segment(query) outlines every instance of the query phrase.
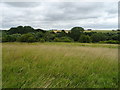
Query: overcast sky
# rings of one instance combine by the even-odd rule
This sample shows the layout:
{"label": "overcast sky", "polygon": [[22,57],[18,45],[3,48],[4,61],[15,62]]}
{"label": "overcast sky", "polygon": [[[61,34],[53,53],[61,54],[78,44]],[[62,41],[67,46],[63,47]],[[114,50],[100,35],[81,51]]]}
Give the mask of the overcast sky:
{"label": "overcast sky", "polygon": [[0,17],[0,22],[2,19],[2,27],[0,27],[0,29],[8,29],[11,27],[15,27],[21,25],[25,26],[26,25],[31,26],[35,28],[48,29],[46,30],[53,29],[70,29],[75,26],[79,26],[84,28],[87,29],[89,28],[94,29],[105,29],[103,30],[110,29],[117,29],[118,27],[118,3],[116,2],[38,2],[34,3],[26,2],[7,2],[5,3],[0,3],[0,12],[2,12],[2,17]]}

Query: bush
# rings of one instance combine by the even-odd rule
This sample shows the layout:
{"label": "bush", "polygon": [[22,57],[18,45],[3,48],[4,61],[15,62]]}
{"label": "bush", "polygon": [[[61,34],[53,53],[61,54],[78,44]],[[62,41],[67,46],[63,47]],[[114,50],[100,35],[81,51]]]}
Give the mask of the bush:
{"label": "bush", "polygon": [[39,38],[41,38],[45,35],[44,34],[43,32],[39,32],[35,33],[35,36],[38,41],[39,41]]}
{"label": "bush", "polygon": [[101,41],[98,43],[103,43],[114,44],[119,44],[119,41],[115,40],[110,40],[106,41]]}
{"label": "bush", "polygon": [[111,38],[113,39],[111,40],[118,40],[118,35],[116,34],[114,36],[113,34]]}
{"label": "bush", "polygon": [[107,40],[107,36],[103,33],[96,33],[91,36],[92,42],[96,42],[103,41]]}
{"label": "bush", "polygon": [[81,35],[79,39],[79,42],[84,43],[90,43],[91,42],[91,38],[87,35]]}
{"label": "bush", "polygon": [[50,32],[46,32],[43,37],[45,41],[46,41],[50,42],[54,40],[55,36],[56,35]]}
{"label": "bush", "polygon": [[27,40],[27,42],[35,42],[37,40],[33,37],[29,37]]}
{"label": "bush", "polygon": [[57,33],[57,37],[66,37],[67,35],[67,34],[63,29],[61,32]]}
{"label": "bush", "polygon": [[40,37],[39,42],[45,42],[45,41],[42,37],[41,39]]}
{"label": "bush", "polygon": [[7,35],[2,37],[2,42],[12,42],[16,41],[16,37],[15,37],[12,35]]}
{"label": "bush", "polygon": [[19,39],[20,42],[35,42],[36,40],[34,35],[30,33],[26,33],[28,34],[23,34]]}
{"label": "bush", "polygon": [[55,38],[54,41],[57,42],[73,42],[73,39],[69,37],[62,37],[60,38]]}
{"label": "bush", "polygon": [[15,39],[15,41],[18,41],[21,36],[21,34],[12,34],[12,35]]}

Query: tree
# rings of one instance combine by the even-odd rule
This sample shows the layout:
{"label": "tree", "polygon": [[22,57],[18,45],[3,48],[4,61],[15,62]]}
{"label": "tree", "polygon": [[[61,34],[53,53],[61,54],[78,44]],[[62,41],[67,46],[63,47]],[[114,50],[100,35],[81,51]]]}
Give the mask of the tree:
{"label": "tree", "polygon": [[30,26],[24,26],[24,30],[25,32],[23,33],[27,33],[34,32],[34,29]]}
{"label": "tree", "polygon": [[96,33],[91,36],[92,42],[96,42],[103,41],[107,40],[107,36],[103,33]]}
{"label": "tree", "polygon": [[94,31],[90,32],[84,32],[85,35],[91,36],[97,32],[92,32]]}
{"label": "tree", "polygon": [[74,41],[78,41],[81,34],[83,33],[84,29],[85,28],[79,27],[74,27],[71,29],[70,36]]}
{"label": "tree", "polygon": [[36,41],[35,37],[28,37],[27,42],[35,42]]}
{"label": "tree", "polygon": [[9,34],[13,34],[18,33],[17,28],[12,27],[12,29],[11,27],[8,31]]}
{"label": "tree", "polygon": [[43,37],[45,41],[49,41],[50,42],[54,40],[55,36],[56,35],[50,32],[46,32]]}
{"label": "tree", "polygon": [[36,35],[35,36],[38,41],[39,41],[39,39],[44,37],[44,33],[42,32],[38,32],[34,34]]}
{"label": "tree", "polygon": [[25,34],[23,34],[19,39],[20,42],[35,42],[36,40],[35,36],[33,34],[29,33]]}
{"label": "tree", "polygon": [[84,43],[90,43],[91,42],[91,38],[87,35],[81,35],[79,39],[79,42]]}
{"label": "tree", "polygon": [[68,35],[67,34],[63,29],[61,32],[57,33],[58,35],[56,36],[60,37],[64,37]]}
{"label": "tree", "polygon": [[15,41],[18,41],[21,36],[21,34],[12,34],[12,35],[15,39]]}
{"label": "tree", "polygon": [[22,26],[18,26],[17,29],[16,33],[24,34],[25,32],[24,27]]}
{"label": "tree", "polygon": [[16,41],[16,38],[12,35],[7,35],[3,37],[2,38],[2,42],[12,42]]}
{"label": "tree", "polygon": [[45,33],[47,31],[40,29],[35,29],[35,32],[40,32]]}
{"label": "tree", "polygon": [[25,27],[21,26],[17,26],[19,27],[13,27],[8,30],[8,33],[11,34],[17,34],[15,33],[23,34],[31,32],[34,32],[34,29],[32,27],[28,26],[23,26]]}
{"label": "tree", "polygon": [[112,38],[111,36],[112,40],[118,40],[118,34],[114,34],[116,35],[112,35]]}

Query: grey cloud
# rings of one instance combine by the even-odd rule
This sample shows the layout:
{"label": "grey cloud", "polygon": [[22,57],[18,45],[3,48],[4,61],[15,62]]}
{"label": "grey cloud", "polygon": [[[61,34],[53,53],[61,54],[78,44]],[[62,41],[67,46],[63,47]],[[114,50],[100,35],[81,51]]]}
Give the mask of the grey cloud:
{"label": "grey cloud", "polygon": [[[69,29],[74,26],[82,26],[86,28],[88,27],[95,28],[116,28],[117,24],[114,22],[113,21],[113,25],[109,22],[106,23],[105,20],[106,19],[116,18],[113,20],[116,20],[117,15],[116,11],[117,7],[116,4],[118,3],[107,3],[100,2],[102,3],[95,2],[91,2],[85,3],[77,2],[52,2],[28,3],[17,3],[13,2],[11,3],[4,3],[4,10],[3,23],[3,27],[5,28],[9,28],[13,26],[24,25],[28,25],[32,26],[36,28],[42,28],[46,29],[55,28],[62,29],[64,28]],[[91,24],[91,22],[95,22],[95,24]],[[102,20],[101,22],[99,21]],[[101,24],[102,23],[104,24]]]}
{"label": "grey cloud", "polygon": [[101,16],[103,16],[101,15],[105,12],[103,11],[104,9],[104,4],[102,3],[78,3],[64,2],[66,3],[61,3],[59,6],[58,3],[54,5],[54,12],[51,7],[49,11],[48,9],[48,13],[47,11],[45,15],[46,17],[46,21],[47,19],[50,20],[54,20],[52,21],[57,20],[69,20],[82,19],[93,18],[97,18]]}
{"label": "grey cloud", "polygon": [[12,7],[17,7],[20,8],[18,7],[23,8],[29,7],[30,8],[31,7],[35,7],[41,4],[42,3],[32,2],[3,2],[6,4]]}

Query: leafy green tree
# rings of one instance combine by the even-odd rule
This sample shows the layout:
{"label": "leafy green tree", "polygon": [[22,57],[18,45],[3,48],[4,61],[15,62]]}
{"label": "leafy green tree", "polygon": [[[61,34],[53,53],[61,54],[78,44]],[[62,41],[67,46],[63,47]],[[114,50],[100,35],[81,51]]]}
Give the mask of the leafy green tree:
{"label": "leafy green tree", "polygon": [[91,36],[97,32],[92,32],[94,31],[90,32],[84,32],[85,35]]}
{"label": "leafy green tree", "polygon": [[81,35],[79,39],[79,42],[84,43],[90,43],[91,42],[91,38],[87,35]]}
{"label": "leafy green tree", "polygon": [[29,33],[25,34],[23,34],[19,39],[20,42],[35,42],[36,40],[35,36],[33,34]]}
{"label": "leafy green tree", "polygon": [[36,41],[35,37],[28,37],[27,42],[35,42]]}
{"label": "leafy green tree", "polygon": [[8,31],[9,34],[13,34],[18,33],[17,28],[12,27],[12,29],[11,27]]}
{"label": "leafy green tree", "polygon": [[56,35],[50,32],[46,32],[43,37],[45,41],[49,41],[50,42],[54,40],[55,36]]}
{"label": "leafy green tree", "polygon": [[17,34],[15,33],[23,34],[31,32],[34,32],[34,29],[30,26],[23,26],[25,27],[21,26],[17,26],[19,27],[13,27],[8,30],[8,33],[11,34]]}
{"label": "leafy green tree", "polygon": [[35,32],[40,32],[44,33],[48,31],[46,31],[41,29],[35,29],[34,28]]}
{"label": "leafy green tree", "polygon": [[14,36],[10,35],[5,35],[7,36],[2,37],[2,42],[12,42],[16,41],[16,38]]}
{"label": "leafy green tree", "polygon": [[71,38],[75,41],[78,41],[81,34],[83,33],[84,29],[85,28],[79,27],[74,27],[70,30],[72,31],[69,33]]}
{"label": "leafy green tree", "polygon": [[44,33],[42,32],[38,32],[34,34],[36,35],[35,36],[38,41],[39,41],[39,39],[44,37]]}
{"label": "leafy green tree", "polygon": [[111,36],[112,40],[118,40],[118,34],[113,35]]}
{"label": "leafy green tree", "polygon": [[12,34],[12,35],[15,39],[15,41],[18,41],[21,36],[21,34],[17,34],[19,33],[15,34]]}
{"label": "leafy green tree", "polygon": [[103,41],[107,40],[107,38],[105,34],[103,33],[96,33],[91,36],[92,42],[96,42]]}
{"label": "leafy green tree", "polygon": [[24,26],[24,30],[25,32],[23,33],[27,33],[34,32],[34,29],[30,26]]}
{"label": "leafy green tree", "polygon": [[105,33],[97,32],[83,32],[84,30],[84,28],[80,27],[73,27],[67,34],[63,29],[61,32],[55,33],[50,31],[46,31],[41,29],[35,29],[30,26],[19,26],[17,27],[13,27],[8,30],[2,30],[2,36],[1,34],[0,39],[2,39],[2,42],[12,42],[16,41],[25,42],[36,42],[34,41],[43,42],[47,41],[52,42],[52,41],[61,42],[67,42],[78,41],[83,43],[87,43],[91,42],[92,39],[92,42],[100,42],[104,41],[108,43],[118,43],[119,40],[120,42],[120,32],[109,32]]}
{"label": "leafy green tree", "polygon": [[67,34],[63,29],[61,32],[57,33],[58,35],[56,36],[60,37],[64,37],[68,35]]}
{"label": "leafy green tree", "polygon": [[24,27],[22,26],[18,26],[16,29],[15,33],[17,33],[24,34],[25,32]]}

